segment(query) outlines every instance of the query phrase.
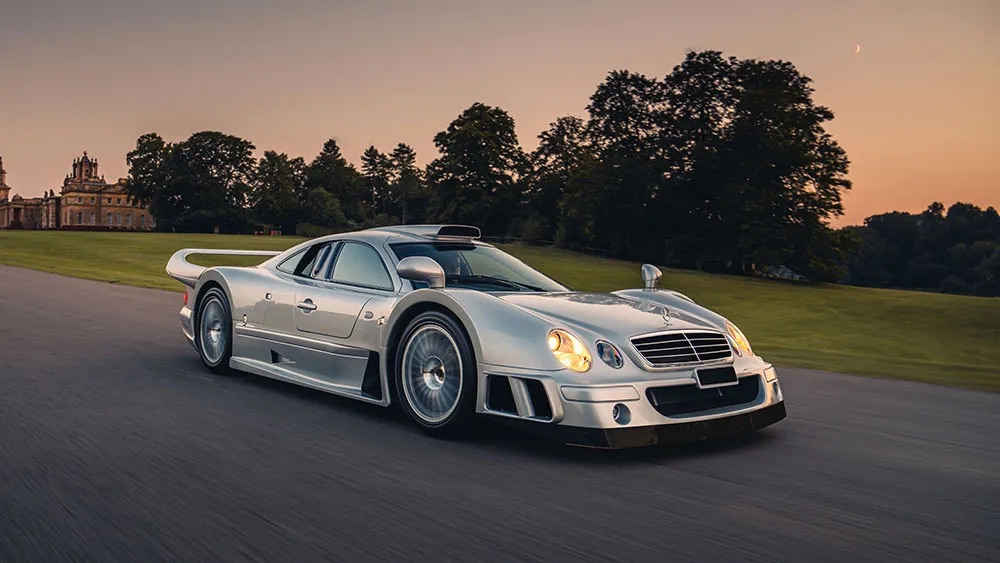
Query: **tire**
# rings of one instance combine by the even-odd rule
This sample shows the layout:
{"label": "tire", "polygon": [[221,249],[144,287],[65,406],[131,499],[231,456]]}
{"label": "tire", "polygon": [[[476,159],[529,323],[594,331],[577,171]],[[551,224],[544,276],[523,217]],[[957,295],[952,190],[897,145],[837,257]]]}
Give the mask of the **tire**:
{"label": "tire", "polygon": [[203,364],[212,372],[218,374],[224,374],[231,373],[229,362],[232,356],[233,323],[230,306],[224,292],[219,287],[212,287],[205,292],[198,305],[196,315],[195,338],[196,346]]}
{"label": "tire", "polygon": [[470,341],[457,321],[439,311],[429,311],[417,315],[407,326],[396,349],[394,369],[397,395],[403,410],[411,420],[430,435],[442,438],[455,438],[470,436],[474,431],[477,381],[476,363]]}

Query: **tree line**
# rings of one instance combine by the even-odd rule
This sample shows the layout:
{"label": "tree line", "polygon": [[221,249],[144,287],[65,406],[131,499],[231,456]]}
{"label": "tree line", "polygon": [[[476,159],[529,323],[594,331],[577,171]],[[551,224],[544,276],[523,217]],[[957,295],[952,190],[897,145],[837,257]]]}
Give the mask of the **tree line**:
{"label": "tree line", "polygon": [[813,103],[811,80],[786,61],[728,58],[718,51],[691,52],[662,79],[622,69],[609,72],[590,97],[586,117],[561,116],[538,135],[537,149],[525,152],[516,136],[514,119],[502,108],[475,102],[433,138],[439,156],[421,169],[412,148],[403,142],[385,151],[373,146],[364,151],[356,168],[331,138],[312,161],[269,150],[256,160],[252,142],[216,131],[198,132],[181,142],[169,143],[153,132],[142,136],[127,157],[129,193],[149,206],[160,230],[201,232],[250,232],[270,230],[311,235],[391,224],[438,222],[474,224],[489,235],[548,242],[571,248],[596,248],[621,258],[647,260],[671,266],[747,274],[782,265],[812,280],[841,281],[853,278],[852,264],[864,238],[858,232],[831,229],[829,220],[843,213],[842,194],[851,188],[848,156],[823,126],[835,116],[830,109]]}
{"label": "tree line", "polygon": [[871,287],[908,288],[984,296],[1000,296],[1000,216],[992,206],[984,210],[969,203],[955,203],[946,210],[941,202],[934,202],[923,213],[892,212],[868,217],[863,226],[845,228],[859,243],[849,256],[846,283]]}

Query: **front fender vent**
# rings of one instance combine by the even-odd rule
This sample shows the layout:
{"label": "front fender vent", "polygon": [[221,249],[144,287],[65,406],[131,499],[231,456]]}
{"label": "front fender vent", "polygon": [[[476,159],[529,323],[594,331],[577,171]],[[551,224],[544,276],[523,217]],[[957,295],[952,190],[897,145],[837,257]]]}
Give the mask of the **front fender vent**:
{"label": "front fender vent", "polygon": [[487,375],[486,408],[490,411],[516,417],[550,422],[553,418],[553,412],[549,397],[542,382],[536,379],[495,375]]}

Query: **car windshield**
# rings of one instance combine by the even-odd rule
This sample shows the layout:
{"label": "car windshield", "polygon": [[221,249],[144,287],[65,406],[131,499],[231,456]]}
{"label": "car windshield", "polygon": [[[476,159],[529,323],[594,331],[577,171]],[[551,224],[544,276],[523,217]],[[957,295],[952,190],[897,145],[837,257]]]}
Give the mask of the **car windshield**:
{"label": "car windshield", "polygon": [[568,288],[531,268],[516,258],[494,247],[465,243],[427,242],[399,243],[390,245],[398,259],[414,256],[425,256],[433,259],[441,265],[446,275],[446,285],[464,287],[488,291],[536,291],[555,292],[568,291]]}

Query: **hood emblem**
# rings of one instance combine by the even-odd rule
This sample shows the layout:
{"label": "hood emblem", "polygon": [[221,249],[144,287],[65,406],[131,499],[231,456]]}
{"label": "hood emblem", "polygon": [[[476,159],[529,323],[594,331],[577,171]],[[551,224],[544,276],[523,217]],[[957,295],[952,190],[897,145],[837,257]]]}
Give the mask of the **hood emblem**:
{"label": "hood emblem", "polygon": [[671,319],[669,311],[665,306],[662,310],[662,311],[661,315],[665,323],[669,325],[671,321]]}

